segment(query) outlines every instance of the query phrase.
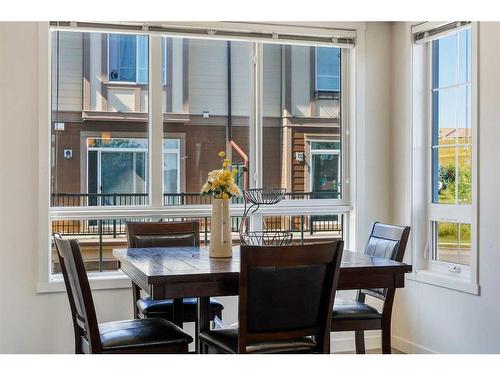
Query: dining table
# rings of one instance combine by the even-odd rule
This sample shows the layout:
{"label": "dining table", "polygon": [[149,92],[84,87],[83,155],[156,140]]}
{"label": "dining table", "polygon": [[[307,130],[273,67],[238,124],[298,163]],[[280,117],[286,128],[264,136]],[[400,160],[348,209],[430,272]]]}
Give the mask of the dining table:
{"label": "dining table", "polygon": [[[183,320],[183,307],[182,298],[189,297],[199,297],[198,308],[198,333],[208,330],[210,326],[209,303],[210,297],[225,296],[237,296],[239,292],[240,250],[239,246],[233,246],[232,258],[213,258],[209,257],[208,247],[200,246],[191,247],[166,247],[113,249],[113,255],[120,263],[120,268],[131,280],[135,284],[151,296],[152,300],[174,299],[173,322],[182,328]],[[405,274],[412,271],[411,265],[384,258],[374,257],[358,252],[344,250],[341,264],[337,290],[349,290],[379,288],[404,288]]]}

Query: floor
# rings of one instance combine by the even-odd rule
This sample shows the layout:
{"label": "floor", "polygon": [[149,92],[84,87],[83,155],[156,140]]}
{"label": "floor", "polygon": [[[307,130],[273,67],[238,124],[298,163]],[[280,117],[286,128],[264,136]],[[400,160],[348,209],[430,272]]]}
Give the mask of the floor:
{"label": "floor", "polygon": [[[382,354],[381,351],[381,349],[370,349],[365,351],[368,354]],[[406,354],[396,349],[392,348],[392,354]],[[355,351],[347,351],[345,352],[341,352],[335,354],[355,354]]]}

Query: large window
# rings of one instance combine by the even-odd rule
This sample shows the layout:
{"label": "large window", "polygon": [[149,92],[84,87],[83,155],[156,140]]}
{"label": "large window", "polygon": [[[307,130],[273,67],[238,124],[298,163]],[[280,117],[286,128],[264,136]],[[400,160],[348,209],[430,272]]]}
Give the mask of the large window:
{"label": "large window", "polygon": [[479,294],[477,230],[477,125],[477,23],[465,21],[455,22],[425,22],[412,27],[414,42],[412,53],[412,167],[411,171],[412,187],[412,261],[415,271],[412,277],[419,281],[474,294]]}
{"label": "large window", "polygon": [[[52,29],[50,33],[51,43],[51,197],[49,215],[52,231],[80,240],[84,261],[89,271],[116,271],[117,265],[110,250],[126,246],[125,220],[199,220],[203,245],[210,240],[210,197],[201,197],[200,190],[210,171],[220,167],[219,151],[224,151],[238,170],[237,182],[241,189],[273,187],[286,189],[286,199],[275,207],[269,207],[250,222],[254,230],[289,230],[297,243],[344,236],[350,210],[346,135],[348,128],[343,99],[347,92],[347,51],[330,44],[331,36],[320,46],[289,42],[281,44],[246,40],[226,40],[174,35],[91,32]],[[232,200],[233,241],[239,241],[238,232],[244,200],[240,197]],[[60,270],[53,248],[49,253],[50,274],[56,277]]]}
{"label": "large window", "polygon": [[431,56],[432,60],[431,79],[432,112],[431,161],[432,165],[430,219],[432,223],[432,259],[466,266],[470,265],[471,238],[472,170],[472,139],[471,90],[472,62],[471,29],[468,28],[432,41]]}

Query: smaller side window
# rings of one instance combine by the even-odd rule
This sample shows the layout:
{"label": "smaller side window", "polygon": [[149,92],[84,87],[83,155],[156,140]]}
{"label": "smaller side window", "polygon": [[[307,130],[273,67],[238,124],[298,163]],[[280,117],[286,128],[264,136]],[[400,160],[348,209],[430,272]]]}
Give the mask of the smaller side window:
{"label": "smaller side window", "polygon": [[137,39],[135,35],[110,34],[109,39],[108,51],[109,61],[108,77],[110,81],[117,81],[136,82],[136,62]]}
{"label": "smaller side window", "polygon": [[316,64],[315,68],[316,76],[315,88],[318,98],[321,98],[322,94],[338,96],[341,87],[340,78],[340,48],[326,47],[316,47]]}
{"label": "smaller side window", "polygon": [[108,77],[109,81],[120,82],[134,82],[144,84],[148,84],[148,37],[145,35],[110,34],[108,41]]}

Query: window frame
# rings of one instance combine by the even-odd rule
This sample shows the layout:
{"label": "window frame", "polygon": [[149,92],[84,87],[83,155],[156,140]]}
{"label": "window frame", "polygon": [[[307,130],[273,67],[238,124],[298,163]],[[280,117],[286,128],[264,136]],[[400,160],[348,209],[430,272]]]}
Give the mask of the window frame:
{"label": "window frame", "polygon": [[[434,148],[433,144],[434,120],[433,118],[434,114],[433,94],[434,90],[433,83],[434,56],[433,45],[433,41],[430,41],[427,46],[428,50],[429,64],[428,75],[429,115],[428,119],[429,141],[429,159],[430,163],[429,167],[430,177],[428,186],[429,236],[428,256],[429,258],[429,270],[437,272],[447,273],[451,273],[453,277],[461,279],[471,279],[471,266],[435,259],[438,245],[436,236],[434,234],[434,223],[443,222],[450,222],[460,224],[471,224],[471,230],[472,232],[473,205],[461,205],[456,202],[454,204],[438,203],[434,203],[433,190],[433,181],[434,177],[433,164],[433,154]],[[471,135],[473,143],[475,138],[474,131],[475,125],[473,120],[474,116],[471,116]],[[472,160],[472,172],[474,176],[476,164]],[[472,156],[478,151],[472,143]],[[472,26],[455,31],[458,33],[466,29],[470,28],[472,34]],[[471,68],[473,68],[474,60],[471,53]],[[472,73],[470,83],[472,100]],[[458,96],[456,102],[458,115]],[[472,257],[472,241],[471,239],[471,259]],[[457,60],[457,74],[459,67]],[[453,86],[458,89],[458,84]],[[472,186],[473,192],[476,186]],[[443,88],[437,87],[438,91]],[[471,108],[471,111],[476,111]]]}
{"label": "window frame", "polygon": [[[132,218],[207,217],[211,216],[211,207],[207,205],[163,206],[163,182],[163,162],[163,140],[162,81],[161,34],[149,34],[149,110],[148,114],[149,164],[148,182],[149,192],[149,204],[144,206],[100,207],[96,206],[68,207],[50,207],[50,181],[47,177],[50,173],[50,137],[51,115],[50,105],[51,91],[51,47],[49,23],[40,23],[39,28],[40,64],[39,87],[40,91],[39,100],[40,126],[48,131],[40,131],[40,171],[39,176],[40,212],[47,215],[40,215],[40,229],[39,233],[40,249],[39,275],[37,290],[41,292],[64,290],[62,285],[56,286],[52,283],[61,283],[60,275],[52,275],[50,271],[51,265],[50,253],[51,235],[51,222],[55,220],[88,220]],[[355,113],[362,110],[361,106],[355,108],[350,105],[359,95],[356,90],[354,49],[344,48],[349,53],[341,54],[346,57],[341,60],[342,67],[341,84],[343,94],[341,124],[341,136],[343,157],[342,166],[346,178],[343,189],[343,199],[303,200],[286,200],[271,208],[266,207],[261,210],[261,216],[282,215],[314,215],[337,214],[345,216],[343,232],[347,244],[354,244],[354,231],[349,231],[349,226],[354,224],[355,216],[351,215],[353,208],[350,198],[355,186],[348,180],[348,175],[352,173],[354,181],[354,159],[350,161],[354,151],[354,142],[349,125],[354,123]],[[264,41],[248,41],[252,46],[253,60],[261,63],[250,64],[251,75],[250,100],[254,102],[250,118],[254,134],[250,147],[254,151],[254,165],[260,173],[258,159],[261,155],[255,156],[257,149],[262,150],[262,132],[258,132],[263,120],[262,105],[256,106],[263,97],[255,94],[263,88],[262,53]],[[121,271],[95,274],[89,273],[92,286],[98,289],[130,287]],[[243,205],[233,204],[231,208],[231,215],[243,215]],[[251,181],[251,188],[260,186],[258,178]],[[185,38],[192,37],[186,33]],[[102,29],[103,33],[110,32]],[[352,65],[353,70],[347,69]]]}
{"label": "window frame", "polygon": [[[412,135],[413,140],[412,163],[413,174],[412,183],[412,256],[414,260],[414,272],[408,278],[426,283],[472,294],[479,294],[478,235],[477,217],[478,205],[478,129],[479,123],[477,114],[478,108],[477,86],[478,82],[478,22],[473,22],[468,26],[471,30],[471,116],[472,158],[471,162],[472,184],[472,205],[433,203],[433,194],[432,181],[433,177],[432,144],[433,129],[432,68],[432,39],[422,44],[413,44],[412,53],[412,94],[413,98]],[[471,224],[471,237],[470,266],[434,259],[435,247],[433,226],[435,222],[447,222]],[[460,32],[462,28],[452,32]]]}

